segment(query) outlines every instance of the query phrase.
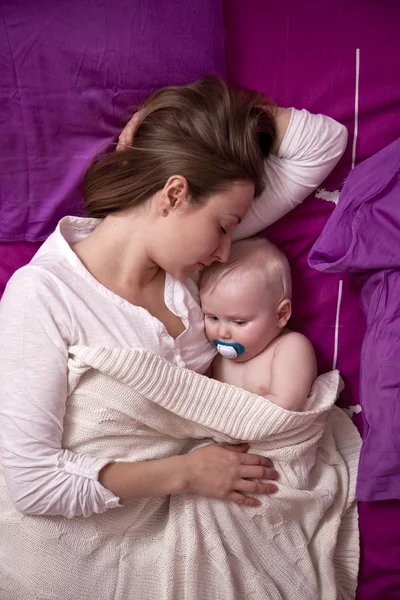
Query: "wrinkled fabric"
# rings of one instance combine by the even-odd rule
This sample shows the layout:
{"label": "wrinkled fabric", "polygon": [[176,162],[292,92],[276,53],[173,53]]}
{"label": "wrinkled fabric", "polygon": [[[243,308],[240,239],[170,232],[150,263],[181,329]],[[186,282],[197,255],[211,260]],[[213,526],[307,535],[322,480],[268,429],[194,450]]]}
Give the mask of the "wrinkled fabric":
{"label": "wrinkled fabric", "polygon": [[111,0],[82,2],[78,0],[4,0],[0,7],[0,241],[42,241],[53,231],[59,219],[68,214],[82,215],[82,196],[81,181],[86,168],[94,154],[116,138],[130,113],[150,92],[164,85],[187,83],[209,73],[225,73],[224,38],[221,3],[214,0],[169,0],[145,1]]}
{"label": "wrinkled fabric", "polygon": [[367,320],[367,331],[364,338],[361,356],[361,380],[360,387],[364,424],[364,433],[357,487],[358,500],[367,501],[400,499],[400,274],[400,138],[386,148],[358,166],[349,176],[341,194],[337,207],[310,253],[309,264],[320,271],[358,273],[362,278],[361,305]]}

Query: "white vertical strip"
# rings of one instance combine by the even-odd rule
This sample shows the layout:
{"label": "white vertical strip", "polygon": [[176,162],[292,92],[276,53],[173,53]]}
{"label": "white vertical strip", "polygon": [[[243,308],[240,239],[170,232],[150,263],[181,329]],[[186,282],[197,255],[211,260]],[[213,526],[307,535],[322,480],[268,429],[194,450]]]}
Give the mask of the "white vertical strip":
{"label": "white vertical strip", "polygon": [[352,152],[352,170],[355,165],[356,152],[356,148],[358,133],[359,98],[359,83],[360,61],[360,50],[358,47],[356,50],[356,65],[355,88],[355,101],[354,124],[354,132]]}
{"label": "white vertical strip", "polygon": [[334,370],[336,369],[338,352],[339,325],[340,321],[340,309],[341,305],[342,295],[343,280],[340,280],[339,283],[338,294],[336,314],[335,328],[334,341],[334,352],[332,368]]}
{"label": "white vertical strip", "polygon": [[[360,65],[360,49],[356,48],[356,63],[355,86],[355,97],[354,120],[354,133],[352,151],[352,163],[351,168],[353,169],[355,165],[356,153],[356,149],[358,133],[359,100],[359,87]],[[336,315],[334,339],[334,351],[332,369],[336,369],[338,352],[339,327],[340,321],[340,312],[342,296],[343,280],[339,281]]]}

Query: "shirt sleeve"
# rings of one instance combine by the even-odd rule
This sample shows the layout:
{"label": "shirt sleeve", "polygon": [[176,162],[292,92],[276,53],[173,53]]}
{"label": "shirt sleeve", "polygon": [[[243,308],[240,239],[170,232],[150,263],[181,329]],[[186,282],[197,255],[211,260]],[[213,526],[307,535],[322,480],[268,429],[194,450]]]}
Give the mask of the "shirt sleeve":
{"label": "shirt sleeve", "polygon": [[24,514],[39,515],[88,516],[93,513],[101,513],[110,508],[119,505],[119,499],[99,483],[98,474],[102,467],[113,461],[74,453],[62,447],[63,422],[67,397],[67,361],[73,326],[68,307],[54,279],[39,267],[28,266],[17,272],[10,281],[0,304],[0,363],[1,367],[0,384],[0,458],[9,492],[16,508]]}
{"label": "shirt sleeve", "polygon": [[262,194],[254,200],[252,205],[242,223],[236,228],[233,238],[237,240],[253,235],[276,221],[300,204],[312,191],[316,189],[333,169],[341,157],[346,147],[348,134],[345,126],[326,116],[320,114],[314,115],[305,110],[292,109],[292,113],[288,128],[280,147],[278,155],[272,155],[265,161],[265,188]]}

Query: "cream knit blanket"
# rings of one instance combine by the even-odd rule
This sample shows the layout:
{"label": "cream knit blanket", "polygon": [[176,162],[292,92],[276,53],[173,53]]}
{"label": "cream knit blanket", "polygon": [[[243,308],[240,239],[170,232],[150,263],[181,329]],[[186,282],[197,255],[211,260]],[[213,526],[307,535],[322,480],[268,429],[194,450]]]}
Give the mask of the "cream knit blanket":
{"label": "cream knit blanket", "polygon": [[5,487],[0,485],[0,545],[8,550],[0,565],[0,599],[7,600],[349,600],[355,597],[359,555],[358,525],[355,498],[355,486],[360,440],[357,431],[348,417],[333,405],[342,385],[337,370],[319,377],[314,384],[304,412],[298,413],[287,411],[258,396],[174,366],[146,349],[130,350],[75,347],[70,349],[69,372],[69,392],[64,425],[63,447],[78,452],[125,461],[138,461],[173,455],[193,447],[192,438],[203,444],[205,438],[226,442],[249,441],[253,452],[270,457],[280,473],[278,493],[262,498],[261,507],[246,507],[189,494],[143,500],[86,518],[23,516],[14,509]]}

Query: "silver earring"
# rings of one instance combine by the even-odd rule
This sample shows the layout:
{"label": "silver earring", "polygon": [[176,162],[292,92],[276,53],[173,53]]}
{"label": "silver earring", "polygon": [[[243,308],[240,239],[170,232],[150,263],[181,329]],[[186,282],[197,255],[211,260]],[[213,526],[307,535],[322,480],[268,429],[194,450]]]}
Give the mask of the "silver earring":
{"label": "silver earring", "polygon": [[168,211],[167,209],[163,209],[162,214],[164,215],[162,216],[166,216],[168,215]]}

